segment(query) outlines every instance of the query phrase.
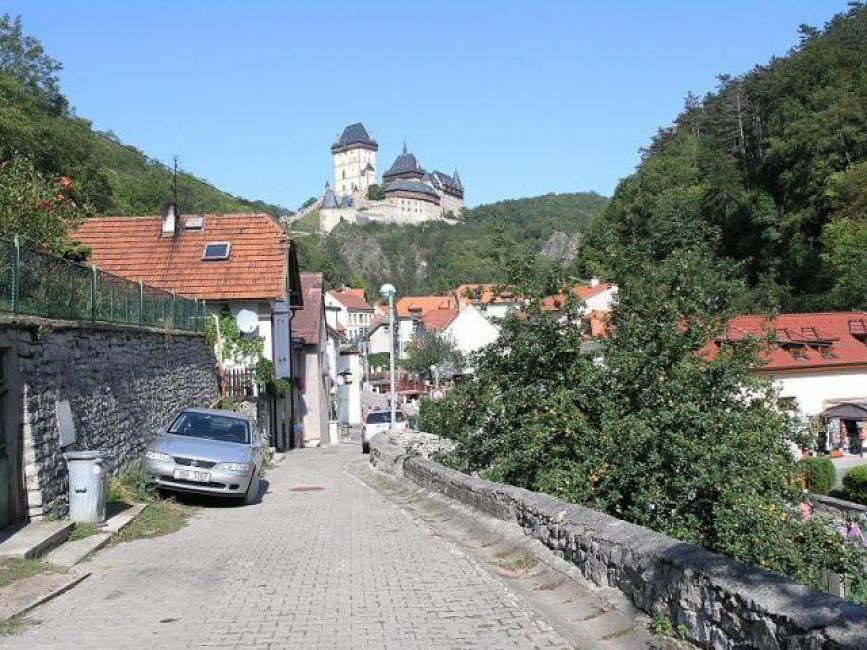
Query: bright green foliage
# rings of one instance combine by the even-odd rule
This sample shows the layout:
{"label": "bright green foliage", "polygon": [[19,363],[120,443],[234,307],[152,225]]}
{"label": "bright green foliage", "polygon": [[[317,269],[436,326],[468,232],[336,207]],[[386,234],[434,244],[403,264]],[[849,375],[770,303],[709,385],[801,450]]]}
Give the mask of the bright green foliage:
{"label": "bright green foliage", "polygon": [[[345,285],[375,288],[388,281],[396,285],[399,295],[413,295],[444,292],[467,282],[501,282],[506,280],[501,268],[491,259],[498,251],[497,233],[505,232],[526,246],[526,263],[550,266],[550,262],[538,255],[554,233],[572,235],[582,230],[606,203],[606,198],[594,193],[570,193],[504,201],[463,211],[461,223],[453,225],[437,222],[397,227],[386,224],[353,225],[341,224],[328,235],[311,234],[297,237],[302,270],[323,272],[329,288]],[[306,218],[292,224],[291,228],[310,232],[315,226],[304,222]]]}
{"label": "bright green foliage", "polygon": [[[786,415],[776,410],[772,385],[749,374],[756,361],[757,345],[748,342],[720,347],[710,359],[705,348],[732,314],[742,286],[733,267],[711,261],[705,247],[676,248],[660,259],[636,244],[612,260],[620,288],[619,303],[612,316],[613,331],[600,367],[583,354],[580,328],[574,326],[577,305],[567,304],[563,320],[557,320],[530,304],[525,315],[504,320],[499,340],[475,361],[476,374],[448,394],[444,400],[423,410],[422,429],[455,439],[459,447],[446,461],[457,468],[576,502],[784,574],[818,587],[823,566],[842,573],[853,585],[863,577],[858,548],[848,544],[817,518],[805,522],[797,516],[801,471],[789,452],[794,430]],[[690,205],[689,196],[670,196],[671,204]],[[522,272],[510,253],[503,266]]]}
{"label": "bright green foliage", "polygon": [[389,368],[389,356],[388,352],[383,352],[381,353],[373,353],[368,355],[368,364],[372,371],[378,368]]}
{"label": "bright green foliage", "polygon": [[867,505],[867,466],[858,466],[849,470],[843,478],[844,491],[847,499],[859,503]]}
{"label": "bright green foliage", "polygon": [[603,272],[611,270],[610,259],[621,245],[641,244],[659,260],[674,248],[710,241],[712,258],[737,260],[747,285],[738,298],[743,309],[778,307],[789,310],[865,307],[865,227],[867,196],[867,8],[854,3],[849,10],[833,19],[824,31],[803,27],[801,43],[786,57],[778,58],[740,77],[719,76],[719,89],[700,100],[691,95],[673,127],[661,130],[646,151],[638,171],[620,184],[604,216],[592,225],[584,251],[583,267]]}
{"label": "bright green foliage", "polygon": [[[248,336],[241,333],[234,317],[230,314],[224,313],[219,316],[219,335],[221,360],[238,362],[253,361],[257,362],[263,355],[264,338],[260,336]],[[217,323],[213,315],[208,314],[206,318],[205,325],[205,333],[207,345],[216,345],[218,337]]]}
{"label": "bright green foliage", "polygon": [[806,477],[808,489],[813,493],[818,494],[827,494],[834,486],[836,479],[836,471],[832,461],[826,457],[816,457],[812,458],[807,458],[801,461],[802,466]]}
{"label": "bright green foliage", "polygon": [[454,345],[452,341],[438,332],[428,332],[423,335],[414,337],[406,347],[406,355],[399,364],[407,371],[420,376],[434,378],[430,367],[437,367],[440,374],[450,374],[461,371],[465,364],[464,356]]}

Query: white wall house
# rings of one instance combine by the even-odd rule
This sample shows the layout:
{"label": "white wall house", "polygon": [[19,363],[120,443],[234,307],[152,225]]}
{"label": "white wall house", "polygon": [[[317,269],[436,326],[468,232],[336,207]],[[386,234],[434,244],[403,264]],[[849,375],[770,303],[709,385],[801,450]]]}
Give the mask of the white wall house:
{"label": "white wall house", "polygon": [[725,332],[715,342],[715,349],[750,337],[759,339],[771,332],[776,340],[762,351],[763,365],[755,370],[758,375],[771,378],[780,392],[779,397],[787,406],[794,407],[805,417],[817,416],[832,406],[843,401],[867,404],[867,312],[834,312],[826,313],[781,314],[771,321],[760,315],[748,315],[735,318],[728,325]]}
{"label": "white wall house", "polygon": [[464,305],[454,316],[440,332],[451,341],[458,350],[465,355],[478,351],[496,341],[499,336],[499,328],[487,318],[473,305]]}
{"label": "white wall house", "polygon": [[345,288],[339,291],[334,290],[327,292],[325,297],[326,311],[334,310],[333,324],[329,321],[335,329],[342,330],[345,334],[347,340],[350,344],[355,344],[366,335],[370,329],[375,312],[373,306],[366,302],[363,288]]}

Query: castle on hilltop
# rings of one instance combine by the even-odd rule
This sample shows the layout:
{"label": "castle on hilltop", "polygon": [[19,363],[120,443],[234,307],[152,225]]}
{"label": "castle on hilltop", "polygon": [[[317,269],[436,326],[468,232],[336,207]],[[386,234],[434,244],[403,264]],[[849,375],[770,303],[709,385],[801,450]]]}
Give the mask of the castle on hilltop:
{"label": "castle on hilltop", "polygon": [[404,144],[403,151],[381,177],[381,186],[376,184],[376,157],[379,146],[360,122],[346,127],[331,147],[333,159],[333,183],[326,183],[324,194],[314,207],[319,210],[319,226],[321,231],[329,232],[342,221],[361,224],[372,222],[411,224],[437,220],[453,223],[463,207],[464,189],[457,171],[450,175],[440,171],[429,172],[422,168],[414,154],[410,153]]}

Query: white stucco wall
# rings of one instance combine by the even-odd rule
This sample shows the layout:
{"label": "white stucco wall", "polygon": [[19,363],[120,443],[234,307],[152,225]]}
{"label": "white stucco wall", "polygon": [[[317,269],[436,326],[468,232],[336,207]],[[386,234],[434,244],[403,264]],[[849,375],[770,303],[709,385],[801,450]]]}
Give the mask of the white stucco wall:
{"label": "white stucco wall", "polygon": [[444,334],[452,340],[454,344],[462,353],[467,354],[477,351],[495,341],[499,335],[499,329],[479,312],[474,306],[469,305],[462,308],[460,312],[445,330]]}
{"label": "white stucco wall", "polygon": [[339,360],[340,372],[349,371],[349,383],[344,383],[339,389],[339,403],[340,407],[339,420],[342,424],[356,425],[361,423],[362,415],[361,389],[363,378],[361,356],[353,352],[345,352],[340,354]]}
{"label": "white stucco wall", "polygon": [[370,354],[385,353],[389,353],[389,341],[390,333],[389,326],[386,324],[376,329],[370,336],[369,341],[369,348],[368,350]]}
{"label": "white stucco wall", "polygon": [[613,303],[617,293],[617,287],[612,287],[607,290],[589,298],[585,302],[586,311],[609,311],[613,309]]}
{"label": "white stucco wall", "polygon": [[845,369],[836,369],[827,368],[819,370],[804,370],[785,372],[776,372],[772,374],[775,385],[780,391],[780,398],[795,397],[802,414],[807,416],[819,414],[827,408],[829,400],[867,399],[867,368]]}
{"label": "white stucco wall", "polygon": [[272,303],[268,301],[214,301],[207,304],[209,314],[221,315],[224,305],[228,305],[230,313],[234,318],[241,310],[246,309],[255,312],[258,316],[258,331],[254,334],[260,336],[264,339],[263,346],[263,356],[269,360],[273,361],[272,315]]}
{"label": "white stucco wall", "polygon": [[[368,187],[374,182],[376,165],[376,152],[361,148],[357,148],[342,152],[333,155],[334,177],[334,187],[338,195],[350,193],[357,188],[365,197]],[[364,171],[368,163],[373,167],[373,171]]]}

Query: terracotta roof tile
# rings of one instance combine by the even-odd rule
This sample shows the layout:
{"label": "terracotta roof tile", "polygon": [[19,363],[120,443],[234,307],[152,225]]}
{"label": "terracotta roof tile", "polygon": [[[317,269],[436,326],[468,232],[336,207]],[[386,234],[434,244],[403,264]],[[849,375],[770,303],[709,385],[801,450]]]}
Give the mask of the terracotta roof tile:
{"label": "terracotta roof tile", "polygon": [[800,368],[867,365],[867,342],[864,334],[860,334],[859,322],[867,322],[867,312],[833,312],[821,313],[782,314],[771,321],[760,315],[746,315],[735,318],[729,323],[724,334],[707,350],[712,356],[721,345],[751,337],[761,338],[771,331],[775,333],[778,343],[767,347],[763,352],[764,370],[788,370]]}
{"label": "terracotta roof tile", "polygon": [[405,296],[399,299],[395,305],[398,317],[408,317],[415,314],[421,316],[429,311],[439,309],[454,309],[458,307],[456,299],[450,295],[445,296]]}
{"label": "terracotta roof tile", "polygon": [[[183,295],[212,300],[243,299],[278,299],[285,298],[288,249],[286,236],[280,227],[268,214],[204,214],[204,227],[200,230],[183,229],[183,221],[191,215],[181,215],[181,227],[177,238],[161,236],[162,218],[158,216],[132,217],[95,217],[86,220],[69,235],[92,248],[91,260],[102,270]],[[203,261],[204,245],[212,242],[231,242],[230,258],[226,260]]]}
{"label": "terracotta roof tile", "polygon": [[441,309],[437,309],[426,312],[420,319],[425,328],[432,331],[442,331],[456,318],[459,312],[457,308],[445,308]]}
{"label": "terracotta roof tile", "polygon": [[293,339],[299,339],[306,344],[313,345],[319,344],[322,329],[323,303],[323,275],[316,273],[305,273],[300,275],[303,308],[295,312],[292,322],[292,333]]}
{"label": "terracotta roof tile", "polygon": [[365,300],[364,293],[364,289],[347,289],[340,291],[333,290],[328,292],[331,296],[349,310],[364,311],[374,311],[374,308]]}

